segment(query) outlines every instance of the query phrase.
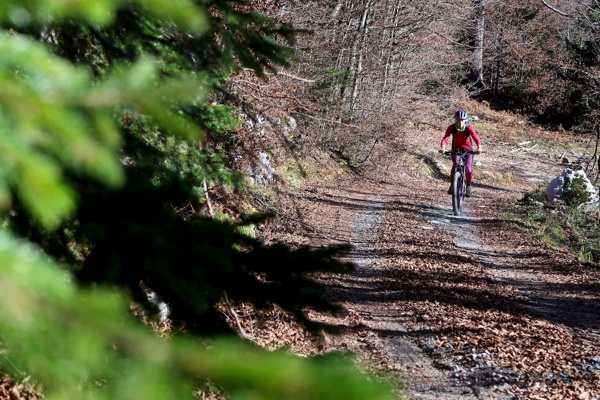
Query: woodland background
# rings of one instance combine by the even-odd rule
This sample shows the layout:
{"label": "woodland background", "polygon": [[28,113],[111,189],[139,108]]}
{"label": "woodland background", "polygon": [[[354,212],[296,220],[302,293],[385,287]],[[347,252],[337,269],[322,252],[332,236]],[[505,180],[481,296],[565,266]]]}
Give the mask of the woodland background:
{"label": "woodland background", "polygon": [[[20,383],[18,395],[34,397],[42,391],[47,398],[186,398],[217,394],[246,399],[388,398],[388,389],[354,370],[350,362],[333,355],[315,359],[297,358],[282,351],[268,352],[245,341],[223,317],[222,309],[246,303],[258,309],[282,308],[313,332],[324,328],[307,319],[307,310],[340,311],[327,301],[311,274],[320,271],[348,271],[353,265],[339,261],[347,246],[313,249],[261,242],[259,233],[289,186],[322,174],[398,167],[396,154],[406,150],[399,139],[406,130],[444,127],[454,110],[470,97],[492,108],[521,114],[528,123],[591,138],[584,169],[598,181],[600,6],[598,1],[375,1],[212,1],[106,0],[102,1],[16,0],[0,4],[0,59],[0,209],[3,219],[0,250],[0,326],[3,370]],[[148,320],[154,305],[146,299],[149,289],[159,294],[172,310],[167,331]],[[259,162],[263,152],[279,172],[273,179]],[[306,159],[318,159],[320,171],[306,169]]]}

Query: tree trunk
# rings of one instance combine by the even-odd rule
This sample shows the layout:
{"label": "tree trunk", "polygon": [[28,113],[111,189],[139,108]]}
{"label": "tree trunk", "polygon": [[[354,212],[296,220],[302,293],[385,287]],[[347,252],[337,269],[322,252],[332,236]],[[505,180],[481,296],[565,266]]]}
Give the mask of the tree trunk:
{"label": "tree trunk", "polygon": [[474,60],[472,74],[472,81],[477,85],[484,86],[483,71],[483,58],[484,46],[485,24],[485,7],[487,0],[477,0],[475,3],[475,14],[476,22],[474,44]]}
{"label": "tree trunk", "polygon": [[369,28],[368,30],[371,10],[372,0],[366,0],[363,10],[360,25],[353,44],[352,50],[351,73],[353,78],[352,93],[350,108],[351,113],[355,112],[357,107],[363,68],[364,55],[363,52],[368,34]]}

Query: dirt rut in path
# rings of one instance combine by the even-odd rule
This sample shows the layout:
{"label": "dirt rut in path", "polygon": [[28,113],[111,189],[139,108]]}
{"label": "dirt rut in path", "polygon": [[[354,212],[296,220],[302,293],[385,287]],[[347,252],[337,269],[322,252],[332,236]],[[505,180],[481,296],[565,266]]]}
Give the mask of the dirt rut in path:
{"label": "dirt rut in path", "polygon": [[[408,337],[410,333],[402,322],[402,314],[398,314],[398,310],[387,309],[385,300],[363,308],[359,305],[349,310],[358,314],[367,328],[373,336],[370,345],[389,358],[390,362],[400,371],[406,381],[407,389],[415,398],[424,399],[473,399],[472,390],[436,367],[434,361],[429,357]],[[379,195],[370,199],[365,203],[366,209],[357,215],[352,223],[354,251],[351,256],[353,261],[358,265],[358,272],[352,276],[359,279],[363,278],[368,281],[380,277],[379,249],[377,244],[378,232],[381,224],[385,223],[382,213],[388,200],[386,195]]]}

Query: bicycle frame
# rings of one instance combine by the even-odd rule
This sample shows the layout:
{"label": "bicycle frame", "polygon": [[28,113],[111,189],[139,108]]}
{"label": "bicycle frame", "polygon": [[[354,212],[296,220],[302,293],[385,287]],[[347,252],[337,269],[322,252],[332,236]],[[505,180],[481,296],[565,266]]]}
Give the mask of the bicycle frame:
{"label": "bicycle frame", "polygon": [[453,179],[452,180],[452,196],[453,212],[456,217],[462,213],[464,199],[466,194],[465,160],[465,156],[469,154],[476,154],[471,150],[466,150],[458,149],[451,152],[447,152],[445,153],[452,156],[454,155],[458,155],[458,161],[454,167]]}

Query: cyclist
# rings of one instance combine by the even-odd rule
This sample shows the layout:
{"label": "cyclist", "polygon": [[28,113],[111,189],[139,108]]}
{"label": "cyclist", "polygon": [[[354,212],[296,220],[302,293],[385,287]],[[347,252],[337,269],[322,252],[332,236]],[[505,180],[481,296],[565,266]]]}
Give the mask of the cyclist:
{"label": "cyclist", "polygon": [[[476,153],[479,154],[483,151],[480,139],[474,127],[470,125],[468,118],[467,112],[463,110],[457,110],[454,115],[455,123],[449,126],[446,130],[443,138],[441,142],[440,153],[445,153],[447,143],[452,135],[451,147],[453,151],[459,149],[472,150],[472,141],[474,141],[477,147]],[[473,170],[472,166],[473,160],[473,154],[469,154],[465,156],[465,178],[467,186],[466,193],[467,198],[471,196],[471,186],[473,175]],[[453,167],[451,171],[450,181],[453,182],[454,167],[458,162],[458,155],[454,154],[452,155]],[[447,193],[452,195],[452,183]]]}

